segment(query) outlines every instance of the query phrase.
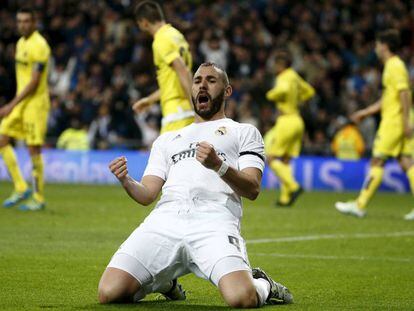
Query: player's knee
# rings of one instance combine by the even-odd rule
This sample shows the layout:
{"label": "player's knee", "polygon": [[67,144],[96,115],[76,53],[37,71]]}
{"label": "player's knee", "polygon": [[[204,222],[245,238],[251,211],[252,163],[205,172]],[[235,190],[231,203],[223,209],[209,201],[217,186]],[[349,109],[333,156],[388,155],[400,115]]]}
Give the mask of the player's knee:
{"label": "player's knee", "polygon": [[400,158],[399,159],[399,163],[402,169],[406,172],[413,166],[413,162],[411,157],[407,157],[405,156]]}
{"label": "player's knee", "polygon": [[114,301],[113,297],[114,297],[113,293],[114,293],[113,289],[112,289],[108,286],[104,284],[100,284],[98,290],[98,300],[100,304],[106,304],[110,303]]}
{"label": "player's knee", "polygon": [[275,157],[270,155],[266,155],[266,161],[269,166],[272,162],[273,161],[278,158]]}
{"label": "player's knee", "polygon": [[284,164],[289,164],[291,159],[290,156],[286,155],[282,157],[281,160]]}
{"label": "player's knee", "polygon": [[7,136],[1,135],[0,136],[0,148],[6,147],[9,143],[9,140]]}
{"label": "player's knee", "polygon": [[384,166],[385,161],[383,160],[385,159],[374,157],[376,158],[372,158],[371,163],[372,166]]}
{"label": "player's knee", "polygon": [[41,152],[41,147],[39,146],[28,146],[28,149],[30,156],[34,156],[40,154]]}
{"label": "player's knee", "polygon": [[126,297],[130,295],[126,292],[125,288],[118,286],[117,284],[105,282],[101,282],[99,285],[98,290],[98,300],[100,304],[106,304],[110,303],[123,301],[125,296]]}
{"label": "player's knee", "polygon": [[237,308],[253,308],[258,306],[257,295],[255,288],[252,286],[240,286],[240,287],[232,291],[228,295],[224,296],[225,301],[230,307]]}

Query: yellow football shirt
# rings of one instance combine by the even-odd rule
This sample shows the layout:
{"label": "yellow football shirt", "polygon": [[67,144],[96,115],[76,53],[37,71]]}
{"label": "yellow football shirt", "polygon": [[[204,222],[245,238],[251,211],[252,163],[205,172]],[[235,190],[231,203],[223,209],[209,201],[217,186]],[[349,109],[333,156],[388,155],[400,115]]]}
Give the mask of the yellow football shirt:
{"label": "yellow football shirt", "polygon": [[347,125],[337,132],[333,139],[331,147],[332,147],[332,150],[337,158],[347,160],[354,160],[359,159],[362,155],[365,149],[365,144],[362,136],[358,129],[355,125],[351,124]]}
{"label": "yellow football shirt", "polygon": [[381,122],[385,124],[396,122],[402,124],[402,107],[399,93],[404,90],[410,90],[408,72],[403,61],[397,56],[393,56],[387,60],[384,67],[382,79],[383,89],[383,93],[381,99]]}
{"label": "yellow football shirt", "polygon": [[159,87],[161,99],[160,98],[163,117],[183,111],[192,110],[192,107],[184,91],[181,86],[178,75],[171,66],[171,64],[176,58],[181,57],[184,61],[191,73],[192,65],[192,57],[190,52],[189,45],[182,34],[176,29],[169,24],[165,24],[155,33],[154,40],[152,45],[154,61],[157,73],[157,79]]}
{"label": "yellow football shirt", "polygon": [[270,101],[272,101],[276,103],[278,110],[285,114],[299,114],[299,107],[300,103],[309,99],[314,96],[315,92],[314,88],[300,77],[292,68],[287,68],[279,74],[276,78],[276,83],[274,87],[266,93],[266,98]]}
{"label": "yellow football shirt", "polygon": [[89,150],[88,132],[83,129],[79,129],[69,128],[62,132],[62,133],[59,137],[57,143],[57,148],[61,149],[77,151],[76,150],[82,151]]}
{"label": "yellow football shirt", "polygon": [[29,38],[21,37],[17,42],[15,58],[16,66],[17,94],[19,94],[28,84],[31,80],[33,69],[41,69],[42,72],[40,81],[35,93],[25,98],[21,103],[22,104],[29,101],[34,101],[42,97],[49,97],[47,80],[49,67],[48,63],[51,51],[47,42],[44,38],[38,31],[34,31]]}

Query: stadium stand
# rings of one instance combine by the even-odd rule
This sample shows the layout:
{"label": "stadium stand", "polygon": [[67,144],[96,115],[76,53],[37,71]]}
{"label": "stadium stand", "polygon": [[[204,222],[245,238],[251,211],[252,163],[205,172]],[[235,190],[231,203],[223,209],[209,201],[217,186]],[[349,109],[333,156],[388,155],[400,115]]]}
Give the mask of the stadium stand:
{"label": "stadium stand", "polygon": [[[195,67],[205,61],[215,61],[226,69],[234,86],[234,94],[227,106],[227,114],[237,120],[257,125],[263,133],[273,125],[275,116],[273,105],[265,100],[265,93],[273,86],[272,53],[276,47],[288,48],[293,57],[293,66],[317,89],[317,96],[303,110],[306,129],[303,152],[307,154],[330,155],[330,142],[340,124],[341,117],[369,104],[379,97],[381,69],[374,53],[374,32],[391,27],[399,30],[402,37],[401,56],[408,66],[411,80],[414,81],[414,9],[409,1],[364,1],[346,0],[316,1],[259,0],[251,1],[179,1],[162,1],[167,20],[183,32],[191,46]],[[33,2],[38,12],[41,31],[49,41],[53,51],[53,61],[50,78],[52,106],[49,122],[48,145],[54,147],[60,134],[70,126],[69,121],[74,118],[89,128],[93,148],[114,148],[147,149],[156,136],[161,113],[155,108],[145,115],[134,116],[130,105],[138,98],[147,95],[156,88],[156,84],[149,37],[138,30],[132,19],[131,0],[86,1],[38,0]],[[4,103],[14,95],[14,45],[18,38],[14,21],[16,10],[28,1],[10,0],[1,5],[0,16],[0,104]],[[360,125],[369,152],[371,148],[377,119],[369,118]]]}

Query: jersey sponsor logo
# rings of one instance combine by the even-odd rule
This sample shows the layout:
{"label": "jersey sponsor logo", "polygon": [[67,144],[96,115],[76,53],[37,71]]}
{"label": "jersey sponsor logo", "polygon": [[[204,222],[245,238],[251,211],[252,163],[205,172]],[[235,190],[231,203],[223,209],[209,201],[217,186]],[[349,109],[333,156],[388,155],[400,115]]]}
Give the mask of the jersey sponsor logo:
{"label": "jersey sponsor logo", "polygon": [[[194,142],[190,143],[188,148],[173,155],[171,157],[173,164],[175,164],[182,160],[187,159],[195,158],[196,154],[197,147],[199,143],[197,142]],[[227,161],[225,153],[219,150],[216,150],[217,155],[224,161]],[[176,139],[181,137],[180,133],[173,140],[173,141]]]}
{"label": "jersey sponsor logo", "polygon": [[215,132],[216,135],[221,136],[225,135],[227,132],[227,130],[225,126],[222,126],[218,128]]}
{"label": "jersey sponsor logo", "polygon": [[187,149],[180,152],[176,154],[175,154],[171,157],[173,162],[173,164],[175,164],[182,160],[189,158],[194,158],[196,154],[196,149],[194,148],[192,149]]}

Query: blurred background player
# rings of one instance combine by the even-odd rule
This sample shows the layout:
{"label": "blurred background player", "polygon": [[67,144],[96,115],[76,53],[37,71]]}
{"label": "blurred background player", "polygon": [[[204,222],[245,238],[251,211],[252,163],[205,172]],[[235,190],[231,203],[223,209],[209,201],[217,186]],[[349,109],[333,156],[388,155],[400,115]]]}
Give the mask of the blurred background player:
{"label": "blurred background player", "polygon": [[[412,158],[413,146],[413,132],[411,110],[411,95],[408,72],[404,63],[396,53],[399,46],[399,33],[395,30],[388,30],[378,34],[376,41],[375,52],[384,65],[382,77],[383,91],[382,98],[367,108],[357,111],[351,117],[356,123],[368,116],[381,112],[381,120],[374,143],[373,154],[370,171],[365,181],[363,188],[355,201],[347,202],[338,202],[334,205],[338,211],[360,217],[364,217],[366,213],[365,209],[369,201],[381,183],[384,172],[383,166],[388,158],[397,158],[402,169],[406,172],[410,185],[411,191],[414,192],[414,170]],[[414,211],[405,217],[414,219]]]}
{"label": "blurred background player", "polygon": [[299,155],[301,149],[302,139],[304,131],[304,123],[300,115],[299,108],[300,103],[310,99],[314,96],[315,92],[314,88],[300,77],[291,66],[291,59],[289,53],[283,50],[276,51],[275,60],[276,82],[274,87],[266,93],[266,98],[276,104],[279,115],[274,126],[265,136],[265,141],[266,153],[270,167],[280,180],[280,196],[277,202],[279,206],[291,206],[303,190],[294,178],[290,163],[291,158]]}
{"label": "blurred background player", "polygon": [[192,79],[191,75],[192,61],[192,57],[189,49],[189,45],[182,34],[176,29],[166,22],[161,8],[159,4],[153,1],[143,1],[136,6],[135,11],[135,18],[138,25],[141,30],[153,36],[153,41],[152,46],[154,63],[157,70],[157,78],[159,89],[148,96],[141,99],[134,104],[133,109],[138,113],[143,111],[156,102],[161,101],[162,121],[161,133],[182,128],[192,123],[194,119],[194,114],[191,103],[191,87]]}
{"label": "blurred background player", "polygon": [[[0,153],[14,183],[14,191],[10,197],[3,202],[3,207],[11,207],[29,198],[19,208],[23,210],[38,210],[44,208],[44,168],[41,151],[47,128],[47,121],[50,103],[47,80],[48,72],[48,63],[50,55],[50,48],[47,42],[36,29],[36,18],[33,10],[29,8],[19,9],[17,16],[17,27],[21,37],[17,43],[15,56],[17,88],[16,96],[6,105],[0,108],[0,118],[3,117],[0,126]],[[33,195],[20,171],[15,153],[10,143],[10,138],[23,139],[27,145],[32,162]]]}
{"label": "blurred background player", "polygon": [[331,149],[336,158],[343,160],[356,160],[360,159],[363,155],[365,150],[365,143],[363,137],[355,123],[345,118],[340,118],[339,121],[340,125],[332,140]]}

